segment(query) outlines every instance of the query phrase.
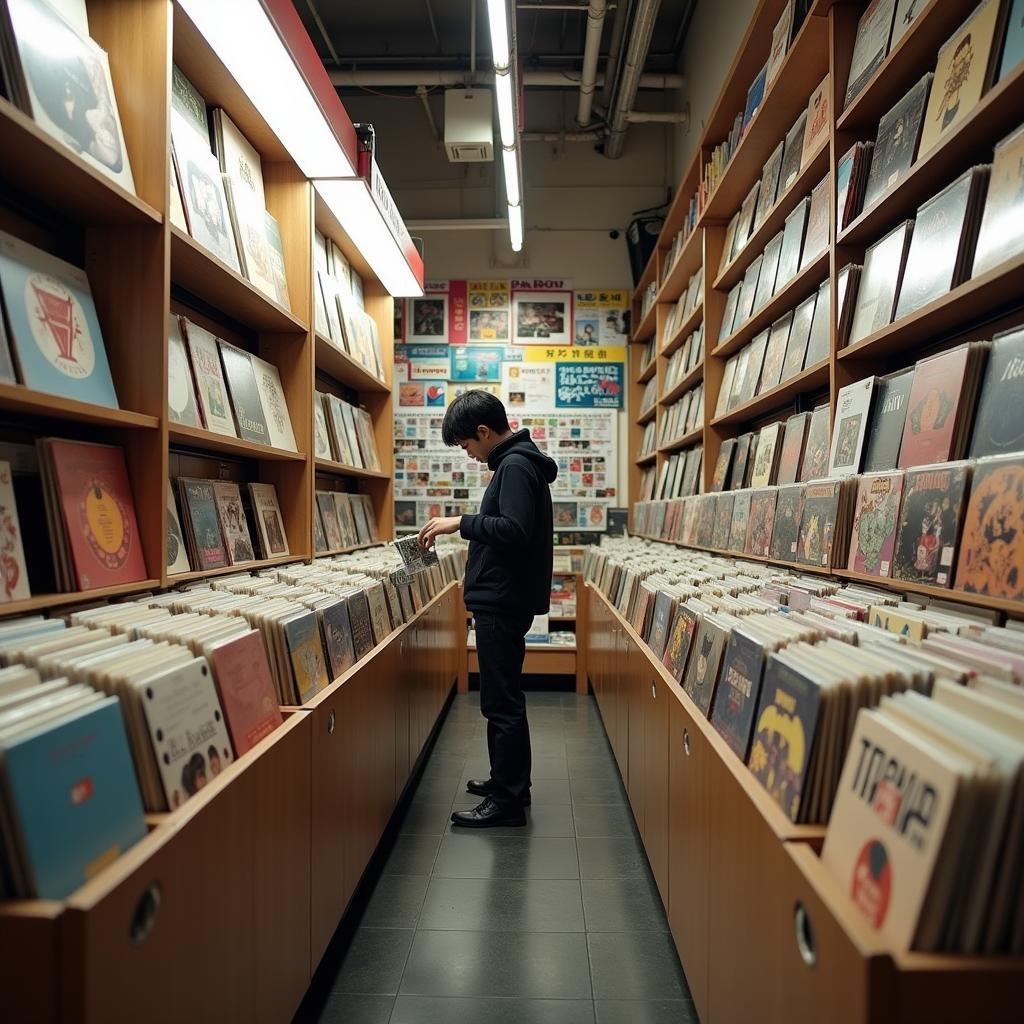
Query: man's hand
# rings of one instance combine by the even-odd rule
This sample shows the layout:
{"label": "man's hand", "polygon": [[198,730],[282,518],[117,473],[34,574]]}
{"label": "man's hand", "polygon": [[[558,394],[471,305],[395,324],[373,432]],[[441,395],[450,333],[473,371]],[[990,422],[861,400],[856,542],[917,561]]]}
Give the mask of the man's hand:
{"label": "man's hand", "polygon": [[420,544],[426,551],[433,547],[438,536],[459,532],[462,516],[453,517],[446,517],[432,518],[419,530],[418,539]]}

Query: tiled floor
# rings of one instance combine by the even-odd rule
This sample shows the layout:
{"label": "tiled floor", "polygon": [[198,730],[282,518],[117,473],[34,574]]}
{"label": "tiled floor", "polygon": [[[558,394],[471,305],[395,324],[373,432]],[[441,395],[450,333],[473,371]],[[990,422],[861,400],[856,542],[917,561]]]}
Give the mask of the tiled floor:
{"label": "tiled floor", "polygon": [[533,803],[526,828],[470,832],[450,828],[450,812],[478,802],[465,791],[465,779],[488,775],[484,727],[476,694],[456,697],[389,849],[381,852],[376,880],[338,934],[295,1021],[308,1024],[684,1024],[697,1021],[656,888],[593,699],[551,692],[527,694],[534,756]]}

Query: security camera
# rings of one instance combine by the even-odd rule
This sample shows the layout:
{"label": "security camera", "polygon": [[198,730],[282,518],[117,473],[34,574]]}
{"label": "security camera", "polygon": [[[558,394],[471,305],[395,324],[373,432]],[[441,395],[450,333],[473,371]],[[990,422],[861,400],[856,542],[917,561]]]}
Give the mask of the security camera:
{"label": "security camera", "polygon": [[614,229],[609,232],[609,238],[614,241],[620,237],[620,230]]}

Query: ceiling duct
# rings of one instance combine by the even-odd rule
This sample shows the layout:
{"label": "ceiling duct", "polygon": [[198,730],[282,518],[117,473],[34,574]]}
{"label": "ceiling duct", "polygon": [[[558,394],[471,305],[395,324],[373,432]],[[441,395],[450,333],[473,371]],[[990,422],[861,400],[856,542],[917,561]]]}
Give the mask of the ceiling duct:
{"label": "ceiling duct", "polygon": [[627,41],[626,50],[609,117],[609,134],[605,149],[605,156],[614,160],[622,155],[626,133],[629,123],[628,117],[634,103],[651,41],[654,27],[660,5],[660,0],[638,0]]}

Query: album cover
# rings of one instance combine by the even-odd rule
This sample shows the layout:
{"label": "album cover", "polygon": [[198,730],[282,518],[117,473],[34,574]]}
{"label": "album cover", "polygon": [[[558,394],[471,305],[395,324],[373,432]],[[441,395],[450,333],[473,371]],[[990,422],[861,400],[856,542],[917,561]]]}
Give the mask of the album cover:
{"label": "album cover", "polygon": [[853,345],[889,325],[892,321],[896,297],[899,292],[907,251],[915,224],[909,219],[903,223],[866,251],[849,334],[849,344]]}
{"label": "album cover", "polygon": [[864,472],[891,470],[897,468],[907,412],[908,401],[916,369],[911,368],[901,372],[877,379],[875,399],[863,463]]}
{"label": "album cover", "polygon": [[217,339],[208,331],[189,321],[182,319],[182,323],[194,371],[200,407],[205,427],[209,431],[233,437],[237,436],[219,355]]}
{"label": "album cover", "polygon": [[871,0],[859,19],[849,74],[844,108],[849,107],[887,56],[895,12],[896,0]]}
{"label": "album cover", "polygon": [[729,537],[732,525],[735,496],[731,493],[723,493],[716,498],[715,507],[715,519],[711,543],[711,547],[717,550],[727,550],[729,545]]}
{"label": "album cover", "polygon": [[230,564],[219,518],[213,481],[205,479],[178,478],[178,485],[181,496],[183,514],[187,522],[188,532],[193,541],[198,569],[206,570],[219,568]]}
{"label": "album cover", "polygon": [[807,117],[802,147],[801,169],[808,164],[817,151],[829,139],[830,103],[830,76],[826,75],[810,97],[807,110]]}
{"label": "album cover", "polygon": [[814,481],[806,485],[796,558],[799,563],[822,568],[830,568],[833,547],[840,510],[843,483],[839,480]]}
{"label": "album cover", "polygon": [[113,408],[119,408],[96,309],[86,272],[5,232],[0,232],[0,288],[21,383],[29,388],[50,394]]}
{"label": "album cover", "polygon": [[917,583],[945,586],[951,586],[957,543],[970,473],[970,463],[961,462],[910,469],[906,472],[899,527],[891,577]]}
{"label": "album cover", "polygon": [[1024,251],[1024,127],[1021,127],[996,145],[973,263],[973,276],[977,277]]}
{"label": "album cover", "polygon": [[290,555],[289,547],[275,486],[267,483],[249,483],[250,498],[260,540],[261,554],[262,558],[270,558]]}
{"label": "album cover", "polygon": [[221,340],[218,344],[233,409],[241,437],[246,440],[266,445],[270,444],[269,432],[256,381],[256,377],[249,353]]}
{"label": "album cover", "polygon": [[741,760],[746,761],[750,743],[754,714],[759,698],[766,651],[760,642],[747,634],[739,627],[731,631],[725,651],[710,716],[711,723]]}
{"label": "album cover", "polygon": [[830,313],[831,305],[830,282],[826,279],[818,289],[807,343],[804,367],[810,367],[816,365],[829,357],[831,345],[831,330]]}
{"label": "album cover", "polygon": [[754,489],[774,484],[777,469],[779,452],[780,448],[779,443],[782,426],[778,421],[762,428],[758,436],[756,453],[751,481],[751,485]]}
{"label": "album cover", "polygon": [[738,436],[731,472],[727,484],[727,489],[736,490],[742,486],[751,449],[751,445],[755,436],[751,431]]}
{"label": "album cover", "polygon": [[315,612],[305,612],[284,620],[282,628],[287,645],[296,694],[301,705],[329,684],[318,620]]}
{"label": "album cover", "polygon": [[903,472],[867,473],[859,478],[847,568],[855,572],[882,577],[889,577],[894,553],[903,485]]}
{"label": "album cover", "polygon": [[258,394],[267,425],[270,442],[274,447],[293,452],[297,450],[290,416],[278,368],[273,364],[253,354],[250,359]]}
{"label": "album cover", "polygon": [[745,551],[746,538],[749,525],[749,517],[752,494],[750,490],[742,490],[735,493],[732,515],[732,520],[727,547],[732,552],[741,553]]}
{"label": "album cover", "polygon": [[773,324],[770,330],[760,380],[757,391],[758,394],[763,394],[775,388],[780,382],[794,313],[788,312]]}
{"label": "album cover", "polygon": [[718,340],[719,344],[726,340],[732,333],[734,324],[739,295],[742,288],[742,282],[735,285],[728,293],[724,309],[722,322],[719,333]]}
{"label": "album cover", "polygon": [[701,615],[687,607],[685,603],[680,602],[670,629],[663,657],[663,664],[677,681],[681,681],[687,664],[687,660],[701,619]]}
{"label": "album cover", "polygon": [[202,427],[196,400],[191,368],[181,333],[181,325],[177,316],[171,314],[168,318],[168,416],[171,421],[193,427]]}
{"label": "album cover", "polygon": [[897,7],[890,48],[891,52],[912,27],[918,15],[928,4],[928,0],[899,0]]}
{"label": "album cover", "polygon": [[863,209],[867,210],[890,188],[909,171],[917,156],[924,113],[933,76],[930,72],[923,76],[913,88],[881,118],[876,137],[864,195]]}
{"label": "album cover", "polygon": [[286,310],[291,309],[283,242],[278,222],[269,211],[264,211],[264,233],[267,241],[271,273],[275,288],[276,301]]}
{"label": "album cover", "polygon": [[768,68],[766,63],[755,77],[748,90],[742,122],[740,139],[745,136],[750,125],[760,108],[764,98],[767,72]]}
{"label": "album cover", "polygon": [[958,589],[997,598],[1017,601],[1024,600],[1024,455],[1018,454],[981,459],[974,468],[957,564],[956,585]]}
{"label": "album cover", "polygon": [[763,308],[777,291],[776,281],[783,240],[783,232],[779,232],[767,243],[763,253],[762,261],[755,291],[751,313],[756,312]]}
{"label": "album cover", "polygon": [[961,282],[968,269],[965,265],[977,219],[975,215],[976,197],[985,175],[979,167],[966,173],[918,209],[895,313],[896,320],[945,295]]}
{"label": "album cover", "polygon": [[168,575],[175,575],[191,571],[191,567],[188,556],[186,543],[183,535],[172,483],[167,489],[167,523],[165,564]]}
{"label": "album cover", "polygon": [[786,135],[783,158],[779,182],[778,195],[779,199],[787,192],[799,176],[802,167],[803,151],[803,144],[808,117],[806,109],[799,116]]}
{"label": "album cover", "polygon": [[745,246],[752,232],[753,219],[758,201],[761,183],[757,182],[752,188],[745,198],[741,206],[739,219],[733,242],[733,257],[739,254]]}
{"label": "album cover", "polygon": [[989,69],[999,17],[1000,0],[981,0],[961,27],[938,51],[934,84],[929,101],[923,127],[920,150],[923,155],[933,148],[945,132],[958,123],[978,104],[989,80]]}
{"label": "album cover", "polygon": [[978,401],[969,457],[974,458],[1024,451],[1024,328],[1016,328],[994,336]]}
{"label": "album cover", "polygon": [[1024,58],[1024,0],[1011,0],[1006,11],[1007,17],[1007,22],[1003,45],[1002,55],[996,72],[995,81],[1000,81],[1008,75]]}
{"label": "album cover", "polygon": [[751,496],[747,533],[743,553],[764,557],[769,555],[774,524],[776,501],[776,489],[755,490]]}
{"label": "album cover", "polygon": [[723,441],[716,462],[710,489],[711,492],[719,492],[723,490],[731,470],[733,458],[737,444],[736,438]]}
{"label": "album cover", "polygon": [[809,207],[806,232],[800,264],[801,271],[811,264],[828,249],[830,238],[830,193],[831,177],[827,173],[825,177],[812,191]]}
{"label": "album cover", "polygon": [[807,430],[811,414],[803,411],[788,418],[785,424],[777,481],[781,485],[793,484],[797,482],[800,467],[803,456]]}
{"label": "album cover", "polygon": [[774,525],[770,553],[772,559],[778,561],[792,562],[796,560],[801,521],[804,503],[805,484],[793,484],[788,486],[780,486],[778,490]]}
{"label": "album cover", "polygon": [[266,233],[266,211],[246,186],[228,175],[222,175],[224,192],[231,221],[241,272],[253,286],[273,301],[277,301],[277,287],[274,277],[270,248]]}
{"label": "album cover", "polygon": [[767,83],[771,84],[783,66],[792,37],[794,25],[794,0],[787,0],[780,16],[773,30],[772,43],[768,64]]}
{"label": "album cover", "polygon": [[747,347],[747,359],[740,391],[738,404],[743,405],[754,397],[759,383],[769,336],[769,331],[765,330],[751,341]]}
{"label": "album cover", "polygon": [[232,565],[254,560],[255,556],[248,528],[238,485],[233,481],[213,481],[214,495],[223,538],[229,561]]}
{"label": "album cover", "polygon": [[703,715],[707,716],[712,703],[722,658],[730,631],[711,615],[705,615],[701,619],[696,631],[692,649],[683,681],[683,689]]}
{"label": "album cover", "polygon": [[859,473],[870,408],[876,379],[872,376],[842,388],[838,395],[836,405],[836,417],[829,466],[829,476],[845,477]]}
{"label": "album cover", "polygon": [[800,267],[810,199],[805,197],[786,219],[775,284],[775,292],[781,291],[797,274]]}
{"label": "album cover", "polygon": [[830,411],[828,403],[817,407],[812,411],[808,425],[804,452],[799,479],[801,483],[822,478],[827,475],[829,467],[830,445],[829,425]]}
{"label": "album cover", "polygon": [[327,397],[316,391],[313,405],[314,421],[314,452],[315,458],[333,462],[333,453],[331,449],[330,438],[326,415],[324,410],[323,399]]}
{"label": "album cover", "polygon": [[765,254],[761,253],[748,267],[743,279],[737,303],[736,314],[732,329],[734,333],[742,327],[750,318],[754,309],[754,303]]}
{"label": "album cover", "polygon": [[778,190],[785,142],[781,140],[764,165],[758,197],[753,220],[753,231],[756,231],[772,208],[779,197]]}
{"label": "album cover", "polygon": [[[800,304],[794,312],[781,375],[781,382],[787,381],[801,373],[805,366],[805,358],[815,313],[816,293]],[[807,362],[806,365],[809,369],[815,363]]]}
{"label": "album cover", "polygon": [[918,362],[907,402],[907,410],[898,464],[901,469],[957,459],[962,452],[955,451],[958,417],[963,413],[964,390],[970,359],[970,346],[964,345],[944,353]]}

